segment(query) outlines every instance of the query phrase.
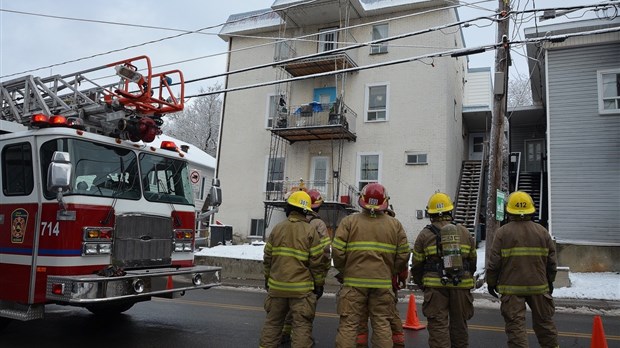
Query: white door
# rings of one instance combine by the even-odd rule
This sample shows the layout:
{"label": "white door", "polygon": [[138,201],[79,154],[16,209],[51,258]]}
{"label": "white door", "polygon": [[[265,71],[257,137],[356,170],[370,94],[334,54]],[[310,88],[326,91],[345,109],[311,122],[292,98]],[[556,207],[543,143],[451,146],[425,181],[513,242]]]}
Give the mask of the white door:
{"label": "white door", "polygon": [[323,196],[327,196],[328,172],[329,167],[328,164],[328,157],[320,156],[316,156],[312,158],[311,175],[311,188],[314,188],[320,191]]}
{"label": "white door", "polygon": [[469,160],[482,160],[483,158],[484,141],[485,133],[469,133]]}

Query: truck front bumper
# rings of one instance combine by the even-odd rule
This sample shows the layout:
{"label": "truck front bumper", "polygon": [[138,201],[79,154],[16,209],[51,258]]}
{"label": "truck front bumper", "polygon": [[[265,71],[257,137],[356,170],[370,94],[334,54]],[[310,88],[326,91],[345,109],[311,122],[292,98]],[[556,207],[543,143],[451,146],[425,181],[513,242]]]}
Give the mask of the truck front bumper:
{"label": "truck front bumper", "polygon": [[126,271],[125,275],[121,276],[107,277],[96,275],[64,276],[48,276],[46,294],[46,299],[50,302],[61,304],[80,305],[86,305],[119,300],[129,300],[142,301],[154,296],[159,297],[174,297],[181,294],[185,291],[199,289],[206,289],[220,285],[221,267],[207,266],[195,266],[186,268],[170,268],[135,270]]}

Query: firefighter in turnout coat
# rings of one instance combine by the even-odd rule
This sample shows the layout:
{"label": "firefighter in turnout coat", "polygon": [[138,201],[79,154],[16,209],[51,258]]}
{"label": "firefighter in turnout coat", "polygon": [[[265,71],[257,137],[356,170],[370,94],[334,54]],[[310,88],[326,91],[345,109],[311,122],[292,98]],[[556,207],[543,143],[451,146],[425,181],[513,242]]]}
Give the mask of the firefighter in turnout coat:
{"label": "firefighter in turnout coat", "polygon": [[532,198],[527,192],[515,191],[508,197],[506,210],[510,222],[496,230],[490,252],[487,273],[488,292],[498,298],[497,291],[501,294],[500,310],[505,322],[505,331],[508,337],[508,348],[528,347],[526,327],[526,303],[531,309],[533,326],[539,345],[544,348],[558,347],[557,330],[553,320],[555,308],[552,296],[553,286],[557,270],[556,253],[555,246],[548,231],[543,226],[531,221],[535,208]]}
{"label": "firefighter in turnout coat", "polygon": [[342,276],[343,285],[339,291],[337,309],[340,319],[335,347],[355,347],[358,328],[364,314],[368,312],[372,328],[371,342],[373,347],[392,347],[392,332],[389,321],[393,317],[396,298],[392,288],[392,277],[405,267],[409,259],[410,249],[404,229],[399,221],[384,213],[388,205],[388,196],[384,187],[377,183],[369,183],[362,189],[358,203],[363,208],[361,213],[355,213],[344,218],[337,228],[332,245],[332,253],[334,266]]}
{"label": "firefighter in turnout coat", "polygon": [[[327,227],[324,221],[319,217],[318,212],[323,202],[322,194],[317,189],[312,189],[307,192],[311,199],[311,207],[312,211],[306,215],[306,219],[310,224],[318,233],[321,239],[321,245],[323,245],[324,261],[324,276],[325,278],[331,267],[331,239],[329,235]],[[286,345],[290,343],[292,327],[292,312],[289,311],[285,319],[282,333],[281,344]]]}
{"label": "firefighter in turnout coat", "polygon": [[[437,192],[430,197],[427,206],[427,212],[430,217],[431,225],[426,226],[419,234],[414,244],[413,255],[413,262],[411,272],[413,281],[424,292],[423,313],[427,319],[429,336],[428,345],[432,348],[459,347],[468,347],[468,335],[467,320],[471,319],[474,313],[473,296],[470,291],[474,286],[474,276],[477,260],[475,242],[466,228],[460,225],[452,225],[452,211],[454,207],[452,201],[449,196],[443,193]],[[457,242],[453,256],[460,254],[460,260],[456,260],[461,266],[460,268],[452,267],[444,260],[448,252],[445,247],[441,236],[444,230],[452,236]]]}
{"label": "firefighter in turnout coat", "polygon": [[264,249],[264,271],[266,287],[268,291],[264,306],[266,311],[266,318],[262,331],[259,347],[272,348],[278,347],[281,337],[284,320],[288,312],[292,311],[292,347],[312,347],[312,325],[315,314],[317,298],[322,295],[325,278],[325,260],[324,247],[317,232],[306,220],[306,213],[311,212],[310,198],[306,192],[299,191],[291,194],[287,201],[286,211],[287,219],[276,225],[270,234]]}

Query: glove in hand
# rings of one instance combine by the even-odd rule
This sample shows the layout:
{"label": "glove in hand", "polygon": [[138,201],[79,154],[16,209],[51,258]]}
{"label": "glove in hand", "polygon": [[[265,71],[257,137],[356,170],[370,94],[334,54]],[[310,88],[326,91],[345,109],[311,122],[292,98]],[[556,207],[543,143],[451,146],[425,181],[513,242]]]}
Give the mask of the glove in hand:
{"label": "glove in hand", "polygon": [[489,294],[491,294],[493,297],[498,298],[499,298],[498,293],[497,295],[497,290],[496,286],[488,286],[488,290]]}
{"label": "glove in hand", "polygon": [[265,283],[264,283],[266,291],[267,290],[269,290],[268,279],[265,279]]}
{"label": "glove in hand", "polygon": [[552,295],[554,290],[553,282],[548,282],[549,292],[550,295]]}
{"label": "glove in hand", "polygon": [[324,291],[324,287],[322,286],[315,286],[313,292],[317,297],[317,300],[321,298],[322,296]]}

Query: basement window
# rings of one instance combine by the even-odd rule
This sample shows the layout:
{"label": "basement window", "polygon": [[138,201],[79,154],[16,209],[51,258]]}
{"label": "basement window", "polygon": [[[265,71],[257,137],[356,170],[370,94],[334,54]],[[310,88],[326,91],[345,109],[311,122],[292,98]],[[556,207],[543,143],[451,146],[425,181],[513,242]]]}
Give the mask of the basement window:
{"label": "basement window", "polygon": [[427,165],[428,163],[427,158],[427,154],[411,153],[406,153],[406,164],[409,165]]}

